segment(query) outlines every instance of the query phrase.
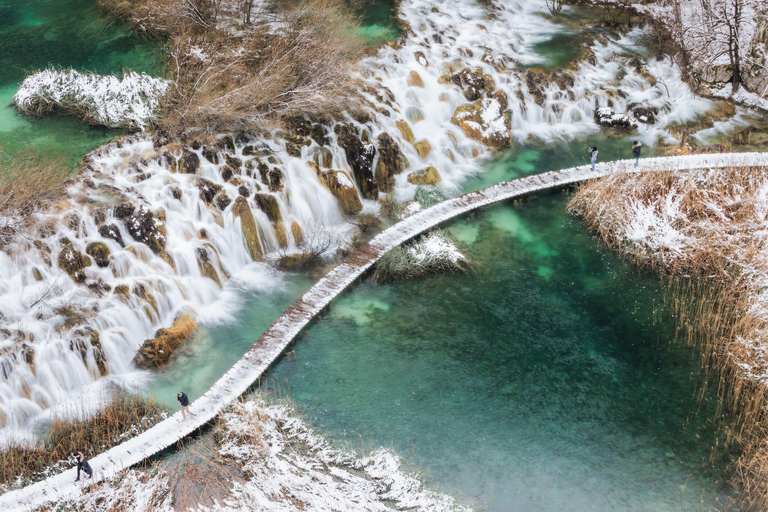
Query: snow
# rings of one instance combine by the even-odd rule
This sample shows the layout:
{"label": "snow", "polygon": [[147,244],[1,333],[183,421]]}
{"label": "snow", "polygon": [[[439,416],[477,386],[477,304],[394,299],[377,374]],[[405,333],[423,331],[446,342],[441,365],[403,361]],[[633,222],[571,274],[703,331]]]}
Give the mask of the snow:
{"label": "snow", "polygon": [[127,72],[122,79],[109,75],[85,74],[72,70],[55,70],[49,69],[31,75],[26,78],[14,97],[15,104],[22,112],[33,113],[48,110],[56,106],[85,112],[87,121],[113,128],[120,127],[145,129],[152,121],[157,107],[170,82],[163,79],[151,77],[143,73]]}
{"label": "snow", "polygon": [[354,184],[345,172],[337,172],[335,176],[339,185],[346,188],[354,188]]}
{"label": "snow", "polygon": [[407,251],[412,255],[420,262],[438,259],[446,259],[452,262],[456,262],[464,257],[455,245],[451,241],[447,240],[439,233],[432,233],[412,245]]}
{"label": "snow", "polygon": [[734,94],[732,83],[729,82],[723,87],[719,89],[712,88],[711,91],[712,96],[718,97],[726,99],[731,99],[735,102],[746,106],[752,108],[768,111],[768,99],[764,98],[757,94],[746,90],[744,87],[740,87]]}

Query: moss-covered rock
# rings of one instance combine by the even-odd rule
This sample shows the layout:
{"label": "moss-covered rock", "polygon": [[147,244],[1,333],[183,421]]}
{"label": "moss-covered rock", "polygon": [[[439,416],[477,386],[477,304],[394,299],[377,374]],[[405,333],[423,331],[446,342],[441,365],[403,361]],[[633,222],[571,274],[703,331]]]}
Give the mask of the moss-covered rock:
{"label": "moss-covered rock", "polygon": [[[137,241],[143,243],[149,247],[155,254],[159,254],[165,251],[167,237],[167,233],[165,223],[158,219],[146,206],[142,206],[137,212],[125,220],[125,226],[130,235]],[[164,209],[162,213],[164,216]]]}
{"label": "moss-covered rock", "polygon": [[303,233],[301,228],[299,224],[295,219],[291,223],[291,230],[294,240],[295,244],[300,244],[303,240]]}
{"label": "moss-covered rock", "polygon": [[405,162],[398,145],[387,133],[383,133],[378,137],[379,147],[379,159],[377,163],[375,175],[377,184],[382,192],[388,193],[393,191],[395,183],[394,176],[403,172],[405,168]]}
{"label": "moss-covered rock", "polygon": [[130,296],[130,290],[128,286],[123,284],[124,285],[119,285],[115,286],[113,290],[113,294],[123,296]]}
{"label": "moss-covered rock", "polygon": [[452,117],[451,122],[460,127],[467,137],[474,139],[490,147],[499,148],[507,146],[511,139],[509,132],[510,121],[502,108],[502,103],[506,103],[506,95],[476,101],[472,103],[466,103],[459,106]]}
{"label": "moss-covered rock", "polygon": [[214,199],[214,203],[219,210],[223,211],[232,203],[232,199],[228,196],[226,192],[222,190]]}
{"label": "moss-covered rock", "polygon": [[170,328],[160,329],[155,333],[155,337],[145,341],[133,360],[134,364],[139,368],[144,369],[151,369],[160,368],[166,365],[169,361],[174,351],[197,331],[197,323],[189,314],[182,314],[177,317]]}
{"label": "moss-covered rock", "polygon": [[409,174],[407,178],[410,183],[417,185],[436,185],[441,181],[441,177],[438,171],[435,167],[430,166],[424,169]]}
{"label": "moss-covered rock", "polygon": [[240,158],[227,154],[225,157],[226,165],[232,169],[237,171],[238,173],[242,166],[242,161]]}
{"label": "moss-covered rock", "polygon": [[316,149],[313,156],[314,162],[324,168],[328,169],[332,167],[332,163],[333,157],[331,152],[327,147],[321,147]]}
{"label": "moss-covered rock", "polygon": [[267,216],[272,223],[282,223],[282,216],[277,199],[273,195],[267,194],[255,194],[254,198],[258,206]]}
{"label": "moss-covered rock", "polygon": [[327,176],[329,189],[339,202],[341,207],[341,211],[346,214],[352,214],[362,211],[362,203],[351,179],[347,173],[339,170],[340,171],[328,171]]}
{"label": "moss-covered rock", "polygon": [[92,257],[98,266],[103,268],[108,266],[110,262],[110,252],[108,247],[104,243],[100,242],[90,242],[86,247],[86,254]]}
{"label": "moss-covered rock", "polygon": [[62,249],[59,254],[57,262],[59,267],[73,279],[77,283],[83,283],[86,278],[84,268],[90,266],[91,262],[89,258],[77,250],[67,238],[61,240]]}
{"label": "moss-covered rock", "polygon": [[406,120],[398,120],[395,124],[400,131],[403,137],[407,142],[412,144],[416,140],[412,130],[410,126]]}
{"label": "moss-covered rock", "polygon": [[232,211],[233,216],[240,219],[241,227],[251,258],[255,261],[260,261],[263,256],[258,228],[256,224],[251,210],[246,200],[242,196],[235,199]]}
{"label": "moss-covered rock", "polygon": [[430,154],[432,149],[430,142],[426,140],[422,140],[414,143],[414,147],[417,151],[419,155],[422,159],[426,159],[426,157]]}
{"label": "moss-covered rock", "polygon": [[130,203],[127,202],[116,205],[113,209],[113,214],[116,218],[121,219],[128,217],[133,214],[135,210],[135,206]]}
{"label": "moss-covered rock", "polygon": [[468,101],[475,101],[491,93],[495,90],[495,84],[491,75],[483,74],[480,67],[473,71],[468,68],[465,68],[451,77],[451,81],[462,89],[465,97]]}
{"label": "moss-covered rock", "polygon": [[[202,275],[212,280],[220,287],[223,286],[215,266],[212,261],[208,250],[213,248],[209,243],[196,249],[197,262]],[[212,251],[215,255],[215,250]]]}

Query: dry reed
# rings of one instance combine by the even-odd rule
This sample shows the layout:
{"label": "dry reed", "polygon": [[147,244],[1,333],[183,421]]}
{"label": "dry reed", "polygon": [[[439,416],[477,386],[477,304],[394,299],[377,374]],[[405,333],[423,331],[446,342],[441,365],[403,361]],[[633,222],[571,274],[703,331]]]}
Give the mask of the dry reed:
{"label": "dry reed", "polygon": [[669,277],[665,301],[676,321],[677,336],[680,341],[699,349],[706,382],[714,386],[720,403],[714,417],[728,417],[713,452],[713,457],[728,460],[732,483],[740,498],[742,509],[763,511],[768,504],[768,413],[764,406],[768,393],[768,308],[761,294],[768,276],[768,257],[764,256],[768,235],[768,182],[763,169],[744,167],[723,171],[705,170],[682,173],[666,171],[641,175],[618,174],[582,186],[567,206],[570,211],[583,217],[588,227],[612,248],[626,254],[640,265]]}
{"label": "dry reed", "polygon": [[68,460],[73,452],[81,451],[88,457],[97,454],[126,440],[155,425],[164,415],[165,409],[153,399],[134,395],[119,394],[108,405],[94,416],[84,419],[68,419],[54,418],[48,436],[39,440],[36,446],[28,446],[12,444],[0,450],[0,484],[9,484],[20,478],[24,480],[34,480],[45,476],[46,468]]}

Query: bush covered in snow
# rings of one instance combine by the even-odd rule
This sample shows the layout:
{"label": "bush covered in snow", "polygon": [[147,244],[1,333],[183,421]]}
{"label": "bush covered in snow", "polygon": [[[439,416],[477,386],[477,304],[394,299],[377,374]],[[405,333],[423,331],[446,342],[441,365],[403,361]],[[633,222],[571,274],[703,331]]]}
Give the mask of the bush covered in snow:
{"label": "bush covered in snow", "polygon": [[85,74],[72,70],[53,70],[49,69],[31,75],[27,77],[14,97],[14,103],[19,110],[28,114],[38,115],[55,110],[60,110],[80,116],[88,123],[102,125],[113,128],[143,129],[154,123],[156,109],[169,84],[167,80],[151,77],[143,73],[128,72],[120,79],[110,75]]}

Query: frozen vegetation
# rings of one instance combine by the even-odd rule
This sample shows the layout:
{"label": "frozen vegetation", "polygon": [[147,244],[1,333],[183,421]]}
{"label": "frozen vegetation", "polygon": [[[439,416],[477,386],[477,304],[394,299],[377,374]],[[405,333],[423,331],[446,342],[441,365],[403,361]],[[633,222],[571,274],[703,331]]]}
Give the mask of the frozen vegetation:
{"label": "frozen vegetation", "polygon": [[51,110],[60,110],[73,113],[83,118],[87,123],[102,125],[112,128],[145,129],[153,124],[157,107],[169,84],[167,80],[151,77],[145,73],[127,72],[122,79],[109,75],[86,74],[71,70],[55,70],[49,69],[31,75],[26,78],[14,97],[14,102],[18,109],[29,114],[40,115]]}
{"label": "frozen vegetation", "polygon": [[[216,472],[213,464],[227,464],[231,479],[217,483],[219,497],[209,506],[200,505],[192,508],[199,511],[230,511],[269,512],[301,510],[382,512],[396,510],[410,510],[424,512],[470,512],[452,497],[427,489],[418,476],[406,470],[398,456],[384,449],[378,449],[362,456],[346,449],[337,448],[296,415],[289,405],[269,403],[258,398],[233,405],[230,412],[222,414],[216,432],[218,456],[206,461],[208,474],[199,478],[210,479]],[[161,471],[131,469],[93,489],[85,487],[82,494],[73,499],[54,503],[54,507],[63,507],[69,510],[108,512],[115,511],[173,511],[175,501],[183,496],[174,496],[173,489],[183,489],[177,481],[195,476],[171,475]]]}

